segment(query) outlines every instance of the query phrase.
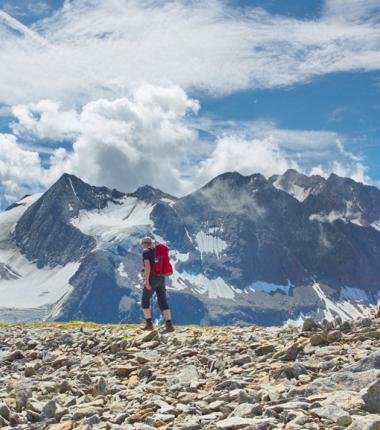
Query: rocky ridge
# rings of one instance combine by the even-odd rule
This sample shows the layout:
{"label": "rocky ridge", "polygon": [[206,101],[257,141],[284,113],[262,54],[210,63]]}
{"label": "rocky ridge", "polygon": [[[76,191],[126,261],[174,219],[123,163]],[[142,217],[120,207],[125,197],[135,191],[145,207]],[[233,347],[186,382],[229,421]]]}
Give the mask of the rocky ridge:
{"label": "rocky ridge", "polygon": [[139,326],[101,325],[79,323],[23,325],[3,325],[0,330],[0,427],[7,429],[87,430],[92,429],[132,430],[171,429],[193,430],[204,429],[349,429],[380,429],[380,315],[348,322],[305,319],[302,327],[205,327],[195,326],[179,327],[175,333],[165,333],[159,330],[144,333]]}
{"label": "rocky ridge", "polygon": [[177,198],[147,185],[130,194],[107,188],[88,184],[73,175],[65,174],[44,193],[25,197],[10,209],[0,214],[0,321],[95,321],[99,323],[141,323],[141,238],[147,235],[170,246],[174,275],[166,280],[174,319],[179,324],[222,325],[279,325],[308,316],[317,319],[340,317],[349,320],[353,317],[364,317],[377,305],[380,295],[380,189],[333,175],[326,179],[315,176],[308,177],[290,169],[282,175],[267,179],[262,174],[242,175],[237,172],[225,172],[186,196]]}

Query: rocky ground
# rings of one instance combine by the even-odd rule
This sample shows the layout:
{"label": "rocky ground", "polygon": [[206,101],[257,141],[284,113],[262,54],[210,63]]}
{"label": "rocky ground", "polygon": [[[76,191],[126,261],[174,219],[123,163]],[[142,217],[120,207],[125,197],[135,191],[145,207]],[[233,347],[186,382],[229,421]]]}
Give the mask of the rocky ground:
{"label": "rocky ground", "polygon": [[175,333],[144,332],[138,327],[79,324],[4,325],[0,329],[0,428],[61,430],[82,429],[179,429],[186,430],[209,429],[368,429],[380,429],[380,318],[375,316],[347,323],[323,321],[320,325],[308,319],[302,327],[271,328],[253,327],[225,327],[221,328],[179,327]]}

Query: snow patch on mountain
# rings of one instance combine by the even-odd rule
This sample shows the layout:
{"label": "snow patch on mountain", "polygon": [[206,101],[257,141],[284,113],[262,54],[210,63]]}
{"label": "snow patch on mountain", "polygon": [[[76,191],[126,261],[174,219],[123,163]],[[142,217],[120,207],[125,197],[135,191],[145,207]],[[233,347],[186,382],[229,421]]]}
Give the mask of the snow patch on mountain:
{"label": "snow patch on mountain", "polygon": [[218,237],[213,234],[208,234],[201,231],[196,234],[195,238],[197,245],[197,247],[201,254],[202,259],[204,253],[212,253],[216,255],[219,260],[221,255],[224,250],[228,248],[227,242]]}
{"label": "snow patch on mountain", "polygon": [[12,309],[23,310],[27,309],[40,308],[55,303],[63,296],[73,288],[68,281],[78,269],[80,263],[70,263],[63,267],[59,266],[52,269],[48,267],[41,269],[35,264],[26,259],[15,246],[12,240],[12,235],[16,224],[25,211],[35,202],[39,199],[42,194],[36,194],[26,197],[18,201],[16,206],[6,211],[0,213],[0,266],[4,268],[10,276],[3,276],[0,283],[0,308],[5,309]]}
{"label": "snow patch on mountain", "polygon": [[173,250],[171,251],[170,252],[170,257],[173,258],[175,264],[178,261],[184,262],[188,261],[189,257],[190,257],[190,253],[180,253],[179,251]]}
{"label": "snow patch on mountain", "polygon": [[357,288],[349,287],[346,286],[341,289],[340,294],[340,298],[342,299],[358,301],[370,302],[372,301],[370,297],[368,296],[367,292],[361,289]]}
{"label": "snow patch on mountain", "polygon": [[318,283],[314,283],[312,287],[317,294],[319,298],[325,305],[324,313],[324,317],[329,320],[332,320],[339,316],[343,320],[350,320],[358,317],[369,316],[376,306],[376,305],[362,299],[362,295],[359,300],[355,299],[351,298],[357,294],[353,288],[344,290],[343,295],[347,295],[351,297],[349,300],[340,300],[336,302],[329,299]]}
{"label": "snow patch on mountain", "polygon": [[284,188],[281,184],[281,177],[279,177],[273,184],[276,188],[286,192],[293,196],[295,198],[299,201],[302,202],[308,197],[310,193],[310,189],[294,184],[290,184],[288,188]]}
{"label": "snow patch on mountain", "polygon": [[287,295],[289,295],[290,288],[294,287],[293,286],[290,282],[291,281],[288,281],[288,285],[280,285],[261,281],[257,281],[253,283],[247,288],[255,292],[263,292],[268,294],[273,293],[277,291],[281,291]]}
{"label": "snow patch on mountain", "polygon": [[119,276],[123,277],[124,278],[128,278],[128,274],[125,270],[125,268],[124,263],[120,262],[120,263],[117,268],[117,269]]}
{"label": "snow patch on mountain", "polygon": [[20,254],[8,252],[0,250],[0,260],[4,259],[12,264],[12,269],[17,271],[21,278],[8,280],[4,278],[0,284],[0,307],[9,308],[36,308],[48,304],[52,304],[58,301],[64,295],[73,288],[69,283],[69,279],[72,277],[79,267],[79,263],[70,263],[63,267],[48,268],[38,269],[36,265],[30,262]]}
{"label": "snow patch on mountain", "polygon": [[173,206],[175,204],[175,200],[174,200],[167,198],[161,198],[160,200],[165,203],[169,205],[169,206]]}
{"label": "snow patch on mountain", "polygon": [[77,217],[71,219],[71,223],[85,234],[93,236],[97,242],[98,248],[107,248],[110,243],[119,243],[126,240],[131,240],[132,235],[140,232],[144,232],[153,226],[150,216],[154,206],[134,197],[125,197],[117,203],[109,203],[106,208],[99,210],[80,210]]}
{"label": "snow patch on mountain", "polygon": [[234,299],[235,295],[236,289],[227,284],[220,276],[214,279],[210,279],[202,274],[191,274],[187,272],[182,272],[180,273],[174,273],[173,280],[174,285],[177,285],[177,289],[190,289],[194,292],[203,295],[207,295],[211,299],[221,298],[228,299]]}
{"label": "snow patch on mountain", "polygon": [[11,209],[1,212],[0,213],[0,250],[2,247],[1,242],[9,241],[14,230],[15,225],[19,219],[27,209],[30,206],[41,197],[42,193],[38,193],[33,195],[27,196],[17,202],[17,206],[16,206]]}
{"label": "snow patch on mountain", "polygon": [[70,177],[71,176],[68,176],[68,180],[71,188],[73,192],[73,193],[78,200],[78,201],[80,200],[72,183],[72,181]]}
{"label": "snow patch on mountain", "polygon": [[288,319],[283,322],[283,326],[289,328],[294,327],[298,327],[298,328],[302,327],[304,320],[307,316],[308,315],[305,315],[301,312],[298,318],[293,319],[291,318]]}

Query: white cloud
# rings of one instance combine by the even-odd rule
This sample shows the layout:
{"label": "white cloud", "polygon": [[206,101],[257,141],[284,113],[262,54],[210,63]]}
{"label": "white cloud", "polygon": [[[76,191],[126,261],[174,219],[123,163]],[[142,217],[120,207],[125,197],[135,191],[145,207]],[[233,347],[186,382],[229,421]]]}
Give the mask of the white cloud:
{"label": "white cloud", "polygon": [[349,160],[337,161],[339,160],[334,160],[322,165],[318,165],[310,169],[309,174],[318,175],[325,177],[327,177],[332,173],[342,177],[349,177],[358,182],[366,184],[375,184],[368,174],[368,167],[361,162],[350,162]]}
{"label": "white cloud", "polygon": [[37,103],[31,103],[27,105],[16,105],[12,107],[11,111],[17,122],[11,125],[13,132],[17,135],[21,135],[27,133],[31,133],[35,137],[43,139],[62,140],[69,139],[76,135],[79,131],[79,118],[77,112],[73,109],[65,111],[61,110],[60,103],[47,100],[42,100]]}
{"label": "white cloud", "polygon": [[351,1],[343,0],[329,0],[325,2],[324,11],[324,16],[328,19],[336,19],[348,22],[361,23],[370,23],[379,24],[380,20],[380,4],[378,0],[349,0]]}
{"label": "white cloud", "polygon": [[346,150],[344,146],[344,145],[340,139],[337,139],[336,141],[338,150],[343,156],[355,162],[359,162],[363,160],[363,158],[362,156],[358,156],[349,151]]}
{"label": "white cloud", "polygon": [[43,1],[36,1],[31,2],[27,0],[17,0],[17,2],[13,1],[0,1],[0,8],[9,14],[16,17],[20,17],[39,18],[45,16],[51,12],[52,8],[47,2]]}
{"label": "white cloud", "polygon": [[323,15],[319,19],[306,21],[278,15],[271,15],[260,8],[242,9],[230,6],[222,0],[191,1],[183,0],[169,1],[149,0],[75,0],[65,3],[63,8],[52,16],[36,23],[32,30],[21,26],[4,15],[0,16],[0,63],[8,65],[0,70],[0,101],[9,104],[23,104],[45,99],[61,100],[71,105],[79,101],[83,103],[103,97],[122,97],[129,82],[143,79],[156,84],[168,79],[186,89],[199,89],[215,94],[225,94],[250,88],[267,88],[303,82],[317,76],[340,71],[380,69],[380,27],[377,0],[327,0]]}
{"label": "white cloud", "polygon": [[36,104],[19,105],[12,110],[18,121],[12,125],[21,140],[24,136],[60,140],[73,138],[72,152],[61,147],[54,151],[50,159],[50,167],[44,173],[44,182],[51,182],[64,172],[72,173],[93,184],[105,185],[127,191],[133,191],[140,185],[153,184],[167,191],[176,192],[183,190],[186,185],[183,174],[187,162],[186,145],[196,143],[197,133],[185,122],[187,115],[198,112],[199,106],[197,101],[189,98],[181,88],[175,85],[165,86],[154,86],[147,83],[131,85],[128,97],[112,100],[100,99],[84,105],[80,112],[63,110],[57,103],[45,100]]}
{"label": "white cloud", "polygon": [[262,139],[248,139],[234,135],[223,137],[216,142],[214,150],[208,158],[201,163],[198,174],[198,182],[201,184],[227,171],[237,171],[244,175],[248,175],[254,173],[260,173],[267,177],[279,173],[281,174],[290,168],[301,169],[298,164],[287,157],[285,153],[280,149],[279,145],[273,142],[270,137]]}
{"label": "white cloud", "polygon": [[39,156],[37,152],[22,149],[17,143],[15,136],[7,134],[0,134],[0,198],[8,201],[12,201],[17,199],[31,190],[36,191],[40,189],[43,184],[41,182],[43,176],[43,172]]}
{"label": "white cloud", "polygon": [[[80,110],[66,109],[57,103],[48,100],[14,107],[13,113],[17,121],[12,124],[16,136],[2,135],[2,163],[0,171],[0,185],[10,200],[20,197],[26,190],[35,191],[50,185],[64,172],[73,173],[92,184],[113,187],[123,191],[133,191],[139,186],[149,184],[171,193],[180,195],[191,191],[224,172],[236,170],[243,174],[261,173],[267,176],[282,173],[289,168],[295,168],[306,173],[317,173],[325,176],[332,172],[366,182],[370,182],[362,159],[346,149],[344,139],[335,133],[326,132],[278,129],[274,123],[263,122],[243,123],[240,128],[234,122],[216,124],[212,122],[194,120],[199,108],[198,101],[190,98],[178,85],[154,85],[144,82],[129,85],[128,95],[115,99],[101,99],[87,103]],[[29,141],[40,138],[55,139],[57,145],[64,140],[67,147],[49,148],[45,151],[45,162],[44,167]],[[202,125],[203,129],[214,135],[214,140],[207,143],[201,141],[195,125]]]}

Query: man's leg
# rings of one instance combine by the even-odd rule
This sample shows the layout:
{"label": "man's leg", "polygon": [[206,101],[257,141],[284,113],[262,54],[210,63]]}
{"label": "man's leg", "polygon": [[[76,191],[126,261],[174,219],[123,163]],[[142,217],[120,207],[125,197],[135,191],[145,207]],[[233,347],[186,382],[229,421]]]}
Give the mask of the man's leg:
{"label": "man's leg", "polygon": [[145,330],[153,330],[152,316],[151,305],[151,298],[153,294],[154,289],[148,290],[144,287],[143,290],[141,303],[144,315],[146,322],[144,329]]}
{"label": "man's leg", "polygon": [[159,307],[163,314],[165,321],[166,325],[166,329],[169,331],[174,331],[174,328],[172,324],[171,318],[171,314],[167,300],[165,282],[165,278],[161,276],[159,280],[158,280],[156,288],[155,287]]}
{"label": "man's leg", "polygon": [[152,313],[151,308],[147,308],[145,309],[144,307],[143,311],[145,319],[152,319]]}
{"label": "man's leg", "polygon": [[163,314],[165,321],[170,321],[171,319],[171,313],[170,309],[165,309],[167,310],[163,310]]}

